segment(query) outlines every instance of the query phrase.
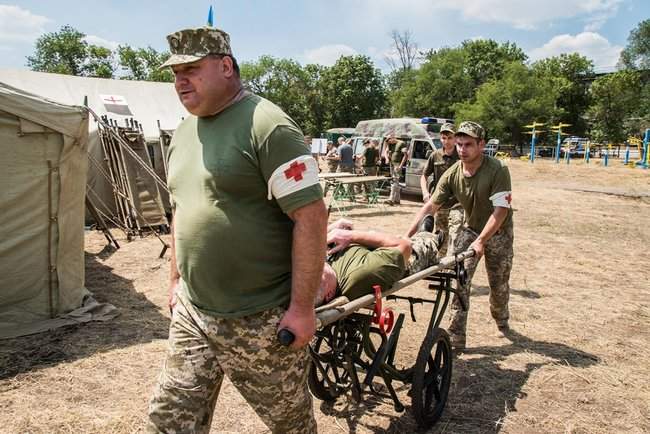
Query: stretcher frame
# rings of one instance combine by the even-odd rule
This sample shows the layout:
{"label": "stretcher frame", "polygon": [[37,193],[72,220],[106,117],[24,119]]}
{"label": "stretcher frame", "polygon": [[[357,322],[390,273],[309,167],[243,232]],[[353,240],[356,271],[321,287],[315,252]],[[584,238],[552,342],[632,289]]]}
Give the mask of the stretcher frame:
{"label": "stretcher frame", "polygon": [[[324,401],[333,401],[350,389],[354,400],[361,401],[365,393],[391,398],[398,413],[405,409],[392,384],[395,380],[411,386],[411,409],[420,428],[427,429],[434,425],[441,416],[446,403],[451,382],[453,356],[449,335],[440,325],[454,289],[452,285],[455,281],[460,285],[466,284],[465,260],[475,255],[472,249],[457,255],[444,257],[435,265],[398,281],[388,290],[364,296],[351,301],[344,297],[339,297],[316,309],[317,321],[316,337],[310,346],[311,364],[309,375],[309,388],[314,396]],[[398,368],[395,363],[398,341],[405,317],[402,312],[392,324],[393,315],[381,307],[383,299],[409,302],[411,319],[415,323],[414,304],[433,304],[426,334],[421,344],[414,364],[408,368]],[[436,293],[434,299],[395,295],[396,292],[422,280],[429,281],[428,287]],[[377,389],[375,377],[380,377],[389,395]],[[462,308],[467,309],[464,300],[460,299]]]}

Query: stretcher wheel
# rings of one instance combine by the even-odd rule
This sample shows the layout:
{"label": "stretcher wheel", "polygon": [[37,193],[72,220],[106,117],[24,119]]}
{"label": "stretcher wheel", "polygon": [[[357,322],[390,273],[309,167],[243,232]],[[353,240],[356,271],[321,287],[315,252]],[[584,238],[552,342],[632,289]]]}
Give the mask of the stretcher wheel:
{"label": "stretcher wheel", "polygon": [[352,386],[352,380],[345,364],[344,351],[348,351],[358,356],[361,351],[360,336],[353,337],[342,327],[334,326],[332,330],[332,336],[319,336],[311,346],[311,363],[308,378],[308,383],[311,393],[317,398],[324,401],[332,401],[345,392]]}
{"label": "stretcher wheel", "polygon": [[412,397],[412,408],[416,421],[421,428],[429,428],[440,418],[445,406],[451,381],[452,369],[452,355],[450,339],[446,331],[440,328],[435,328],[427,335],[420,348],[414,368],[411,393]]}

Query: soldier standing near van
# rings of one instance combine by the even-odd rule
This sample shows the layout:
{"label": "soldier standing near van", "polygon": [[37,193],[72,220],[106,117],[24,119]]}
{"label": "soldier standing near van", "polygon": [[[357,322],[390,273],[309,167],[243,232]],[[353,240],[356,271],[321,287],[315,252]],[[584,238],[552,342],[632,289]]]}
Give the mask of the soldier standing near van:
{"label": "soldier standing near van", "polygon": [[333,173],[337,172],[339,164],[337,148],[332,141],[327,141],[327,152],[325,156],[325,159],[327,163],[328,168],[328,172]]}
{"label": "soldier standing near van", "polygon": [[[453,165],[459,158],[456,148],[454,139],[455,131],[455,126],[450,123],[444,123],[440,130],[440,135],[442,148],[431,153],[424,168],[420,181],[423,198],[423,202],[427,202],[441,178],[443,173]],[[454,254],[454,243],[462,228],[464,213],[461,204],[454,200],[450,200],[441,207],[435,215],[435,231],[439,230],[445,235],[445,242],[440,246],[439,253],[442,256]],[[427,225],[426,221],[434,217],[429,215],[423,219],[423,225]],[[427,180],[431,175],[431,181]]]}
{"label": "soldier standing near van", "polygon": [[[433,194],[418,213],[406,235],[410,237],[416,232],[421,221],[425,216],[433,214],[450,200],[454,198],[461,203],[466,214],[465,225],[454,246],[456,252],[461,252],[471,247],[477,255],[464,261],[468,276],[466,284],[458,288],[452,304],[450,332],[453,349],[460,350],[465,349],[467,320],[470,301],[470,292],[472,276],[481,257],[485,254],[485,263],[490,289],[489,301],[491,314],[501,332],[505,332],[509,327],[509,279],[512,266],[513,252],[513,227],[511,203],[512,195],[511,179],[508,168],[501,161],[482,154],[485,147],[485,130],[476,122],[464,122],[459,125],[455,139],[460,160],[443,174]],[[466,302],[467,311],[463,310],[459,296]]]}
{"label": "soldier standing near van", "polygon": [[[376,176],[378,172],[379,150],[374,146],[377,141],[373,139],[373,140],[366,139],[364,142],[364,150],[361,156],[363,175]],[[374,183],[368,181],[364,186],[366,196],[369,197],[374,191]]]}
{"label": "soldier standing near van", "polygon": [[351,145],[347,142],[342,135],[338,140],[339,145],[338,150],[339,163],[338,172],[345,172],[354,173],[354,169],[353,150]]}
{"label": "soldier standing near van", "polygon": [[406,144],[402,141],[397,139],[393,136],[390,136],[385,143],[385,152],[386,160],[390,162],[391,176],[392,177],[391,188],[389,199],[385,201],[386,204],[391,206],[400,204],[400,186],[399,182],[401,175],[402,169],[408,157]]}

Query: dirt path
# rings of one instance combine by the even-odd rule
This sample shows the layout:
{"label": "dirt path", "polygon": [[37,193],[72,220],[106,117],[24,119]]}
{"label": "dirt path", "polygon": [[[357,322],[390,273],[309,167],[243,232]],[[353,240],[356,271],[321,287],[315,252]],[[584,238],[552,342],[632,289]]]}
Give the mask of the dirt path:
{"label": "dirt path", "polygon": [[[650,432],[650,268],[647,249],[650,239],[650,171],[576,164],[569,167],[539,160],[533,165],[519,161],[510,162],[514,186],[515,260],[511,281],[511,334],[501,337],[489,315],[487,282],[482,264],[474,279],[467,352],[456,359],[449,402],[441,420],[431,432],[460,433],[528,433],[569,432],[577,433]],[[106,251],[102,234],[90,233],[86,237],[87,287],[101,300],[117,305],[122,314],[115,321],[61,329],[50,333],[0,342],[0,432],[14,433],[89,432],[130,432],[142,430],[149,394],[164,355],[168,323],[165,301],[168,261],[157,259],[161,244],[154,238],[125,243],[119,252]],[[314,401],[320,433],[413,432],[416,426],[409,412],[395,413],[389,400],[370,398],[361,405],[343,397],[333,405]],[[216,410],[213,432],[266,432],[263,425],[229,383],[225,383]],[[420,204],[404,200],[402,207],[383,210],[358,207],[349,212],[358,227],[402,232]],[[418,308],[419,321],[403,330],[399,362],[410,364],[424,333],[425,311]],[[428,290],[422,284],[403,291],[424,297]],[[399,390],[403,402],[409,406],[408,389]],[[593,194],[593,190],[617,194]]]}

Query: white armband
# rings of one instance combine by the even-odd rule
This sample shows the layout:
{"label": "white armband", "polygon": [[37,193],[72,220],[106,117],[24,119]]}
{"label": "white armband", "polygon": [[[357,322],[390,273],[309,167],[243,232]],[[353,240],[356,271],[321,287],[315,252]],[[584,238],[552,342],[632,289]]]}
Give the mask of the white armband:
{"label": "white armband", "polygon": [[298,191],[316,184],[319,182],[318,173],[318,164],[312,156],[308,155],[303,155],[289,161],[278,167],[272,174],[268,181],[268,201],[274,197],[278,199]]}
{"label": "white armband", "polygon": [[511,191],[500,192],[496,193],[489,198],[492,202],[493,206],[496,207],[511,208],[512,195]]}

